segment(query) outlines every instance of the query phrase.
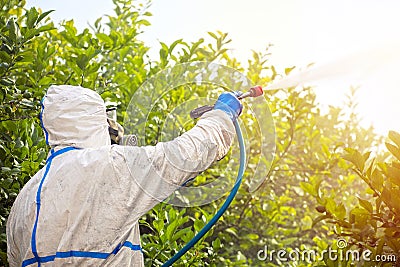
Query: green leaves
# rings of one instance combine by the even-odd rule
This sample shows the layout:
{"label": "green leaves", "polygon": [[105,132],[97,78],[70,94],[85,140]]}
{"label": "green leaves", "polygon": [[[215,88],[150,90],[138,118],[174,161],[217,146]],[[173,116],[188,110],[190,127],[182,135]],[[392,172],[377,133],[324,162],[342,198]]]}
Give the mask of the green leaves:
{"label": "green leaves", "polygon": [[355,166],[361,173],[364,172],[365,164],[368,159],[369,159],[371,152],[367,152],[363,154],[356,150],[351,148],[346,148],[345,151],[347,152],[343,157],[344,159],[349,161],[355,165]]}
{"label": "green leaves", "polygon": [[[385,162],[380,162],[375,159],[370,159],[370,152],[362,153],[357,149],[349,148],[345,149],[346,154],[342,157],[353,164],[353,169],[357,174],[368,186],[363,197],[357,197],[359,204],[350,210],[347,219],[340,214],[336,213],[337,204],[328,199],[326,207],[327,212],[333,216],[325,219],[322,215],[316,220],[327,219],[331,219],[335,225],[337,234],[343,234],[349,237],[359,246],[370,249],[374,255],[382,253],[384,247],[397,254],[400,248],[397,243],[400,230],[395,226],[396,222],[400,220],[400,166],[399,158],[400,154],[400,134],[391,130],[389,133],[389,139],[394,143],[386,143],[386,147],[393,156],[392,160]],[[376,247],[371,243],[379,245]],[[360,191],[358,195],[364,193]]]}
{"label": "green leaves", "polygon": [[400,134],[396,132],[392,131],[390,131],[388,136],[390,140],[394,142],[394,144],[393,144],[386,142],[385,144],[390,153],[398,160],[400,160]]}
{"label": "green leaves", "polygon": [[389,131],[388,138],[389,136],[389,139],[393,141],[397,147],[400,147],[400,134],[394,131]]}
{"label": "green leaves", "polygon": [[322,182],[322,181],[323,180],[318,177],[313,177],[312,181],[308,182],[300,182],[300,186],[304,191],[305,192],[310,194],[315,197],[318,197],[319,195],[319,189]]}
{"label": "green leaves", "polygon": [[97,32],[99,33],[96,33],[96,37],[98,38],[100,42],[104,43],[105,47],[105,48],[109,48],[113,47],[114,43],[113,39],[109,37],[110,36],[106,34],[101,32]]}
{"label": "green leaves", "polygon": [[[31,8],[22,15],[22,6],[25,1],[19,1],[18,5],[13,6],[14,1],[7,1],[13,9],[9,10],[1,9],[0,30],[0,146],[0,242],[1,258],[0,265],[5,265],[4,254],[6,250],[5,229],[5,222],[12,204],[25,183],[38,171],[47,155],[47,148],[44,141],[38,118],[39,103],[43,93],[40,88],[35,85],[44,75],[38,67],[48,60],[38,47],[41,42],[35,39],[43,38],[39,35],[54,28],[52,23],[41,24],[51,11],[43,13],[38,12],[35,8]],[[39,56],[43,60],[36,60]],[[45,41],[44,45],[48,45]]]}
{"label": "green leaves", "polygon": [[9,20],[8,20],[6,28],[7,28],[8,32],[8,37],[10,41],[15,43],[17,40],[18,31],[18,27],[14,19],[12,18]]}
{"label": "green leaves", "polygon": [[26,26],[22,27],[21,30],[22,37],[24,38],[24,42],[26,42],[42,32],[45,32],[54,29],[54,24],[51,22],[47,24],[41,25],[40,24],[50,13],[54,11],[54,10],[47,11],[41,14],[36,10],[37,9],[33,7],[26,11],[25,17],[26,21]]}
{"label": "green leaves", "polygon": [[373,207],[371,203],[369,201],[361,199],[362,198],[358,198],[359,202],[360,205],[370,213],[373,213]]}
{"label": "green leaves", "polygon": [[[102,50],[95,50],[95,48],[91,47],[89,47],[86,51],[86,53],[84,54],[80,54],[76,59],[76,63],[81,70],[84,71],[86,70],[90,61],[98,55],[101,51]],[[97,71],[97,69],[91,69],[91,72],[93,72]]]}
{"label": "green leaves", "polygon": [[26,16],[27,18],[26,23],[27,27],[31,29],[32,28],[34,27],[39,16],[39,14],[36,9],[37,8],[32,7],[29,11],[28,10]]}

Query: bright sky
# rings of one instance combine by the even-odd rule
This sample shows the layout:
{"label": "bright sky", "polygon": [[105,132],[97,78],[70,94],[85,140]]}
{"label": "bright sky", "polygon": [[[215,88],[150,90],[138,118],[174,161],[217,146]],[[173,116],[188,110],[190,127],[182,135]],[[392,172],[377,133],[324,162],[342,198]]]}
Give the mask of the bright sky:
{"label": "bright sky", "polygon": [[[152,52],[155,56],[158,51],[158,40],[168,44],[180,38],[190,42],[206,36],[208,31],[217,31],[228,32],[232,42],[229,46],[234,56],[246,63],[251,54],[251,50],[262,51],[270,42],[274,45],[271,50],[272,54],[270,62],[280,69],[295,65],[302,68],[312,62],[319,64],[329,64],[330,78],[318,82],[310,81],[316,88],[318,99],[324,105],[337,105],[343,102],[351,85],[360,85],[358,96],[358,111],[364,119],[364,126],[373,123],[378,133],[385,135],[389,129],[400,131],[400,108],[400,76],[397,71],[400,60],[400,36],[399,32],[400,20],[400,0],[338,0],[332,1],[310,0],[200,0],[154,0],[150,11],[154,16],[150,18],[151,26],[147,28],[142,38],[150,46],[155,47]],[[55,21],[66,19],[73,19],[81,30],[101,15],[112,13],[112,0],[72,0],[68,1],[54,0],[27,0],[29,6],[40,6],[43,10],[56,9],[52,16]],[[345,75],[331,75],[343,66],[347,66]],[[383,60],[384,52],[388,54],[391,61]],[[374,67],[367,70],[367,66]]]}

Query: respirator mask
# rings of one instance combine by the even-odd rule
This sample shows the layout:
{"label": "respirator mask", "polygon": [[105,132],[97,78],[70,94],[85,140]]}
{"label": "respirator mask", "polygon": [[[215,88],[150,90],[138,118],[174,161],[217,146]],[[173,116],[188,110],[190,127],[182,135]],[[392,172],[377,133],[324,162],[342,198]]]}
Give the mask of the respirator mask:
{"label": "respirator mask", "polygon": [[109,107],[111,108],[106,108],[107,117],[107,121],[109,125],[108,129],[110,136],[111,144],[114,144],[128,146],[136,146],[137,144],[137,136],[135,135],[124,135],[124,129],[117,121],[117,114],[116,112],[117,108],[115,107]]}

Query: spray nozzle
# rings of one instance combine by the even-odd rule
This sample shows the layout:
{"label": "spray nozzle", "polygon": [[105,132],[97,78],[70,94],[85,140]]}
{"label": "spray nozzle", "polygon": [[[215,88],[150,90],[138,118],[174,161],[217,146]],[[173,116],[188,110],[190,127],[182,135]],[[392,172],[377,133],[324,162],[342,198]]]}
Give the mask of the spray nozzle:
{"label": "spray nozzle", "polygon": [[[246,92],[244,93],[238,92],[237,96],[239,100],[249,97],[257,97],[263,95],[263,90],[261,86],[255,86],[251,88]],[[214,107],[214,105],[204,105],[206,106],[202,106],[195,109],[190,112],[190,117],[193,119],[199,118],[200,117],[205,113],[212,110]]]}
{"label": "spray nozzle", "polygon": [[257,86],[250,88],[248,92],[241,94],[238,98],[238,99],[242,99],[248,97],[257,97],[263,95],[263,90],[261,86]]}

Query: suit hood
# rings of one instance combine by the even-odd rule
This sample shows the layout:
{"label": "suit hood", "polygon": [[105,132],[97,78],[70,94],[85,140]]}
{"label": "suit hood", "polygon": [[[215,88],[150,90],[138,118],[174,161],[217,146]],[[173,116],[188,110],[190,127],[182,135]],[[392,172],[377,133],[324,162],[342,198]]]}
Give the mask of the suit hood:
{"label": "suit hood", "polygon": [[41,121],[46,139],[46,143],[53,148],[59,146],[71,146],[79,148],[94,148],[111,144],[108,129],[107,117],[105,104],[99,94],[92,90],[78,86],[62,85],[53,85],[48,90],[42,101]]}

